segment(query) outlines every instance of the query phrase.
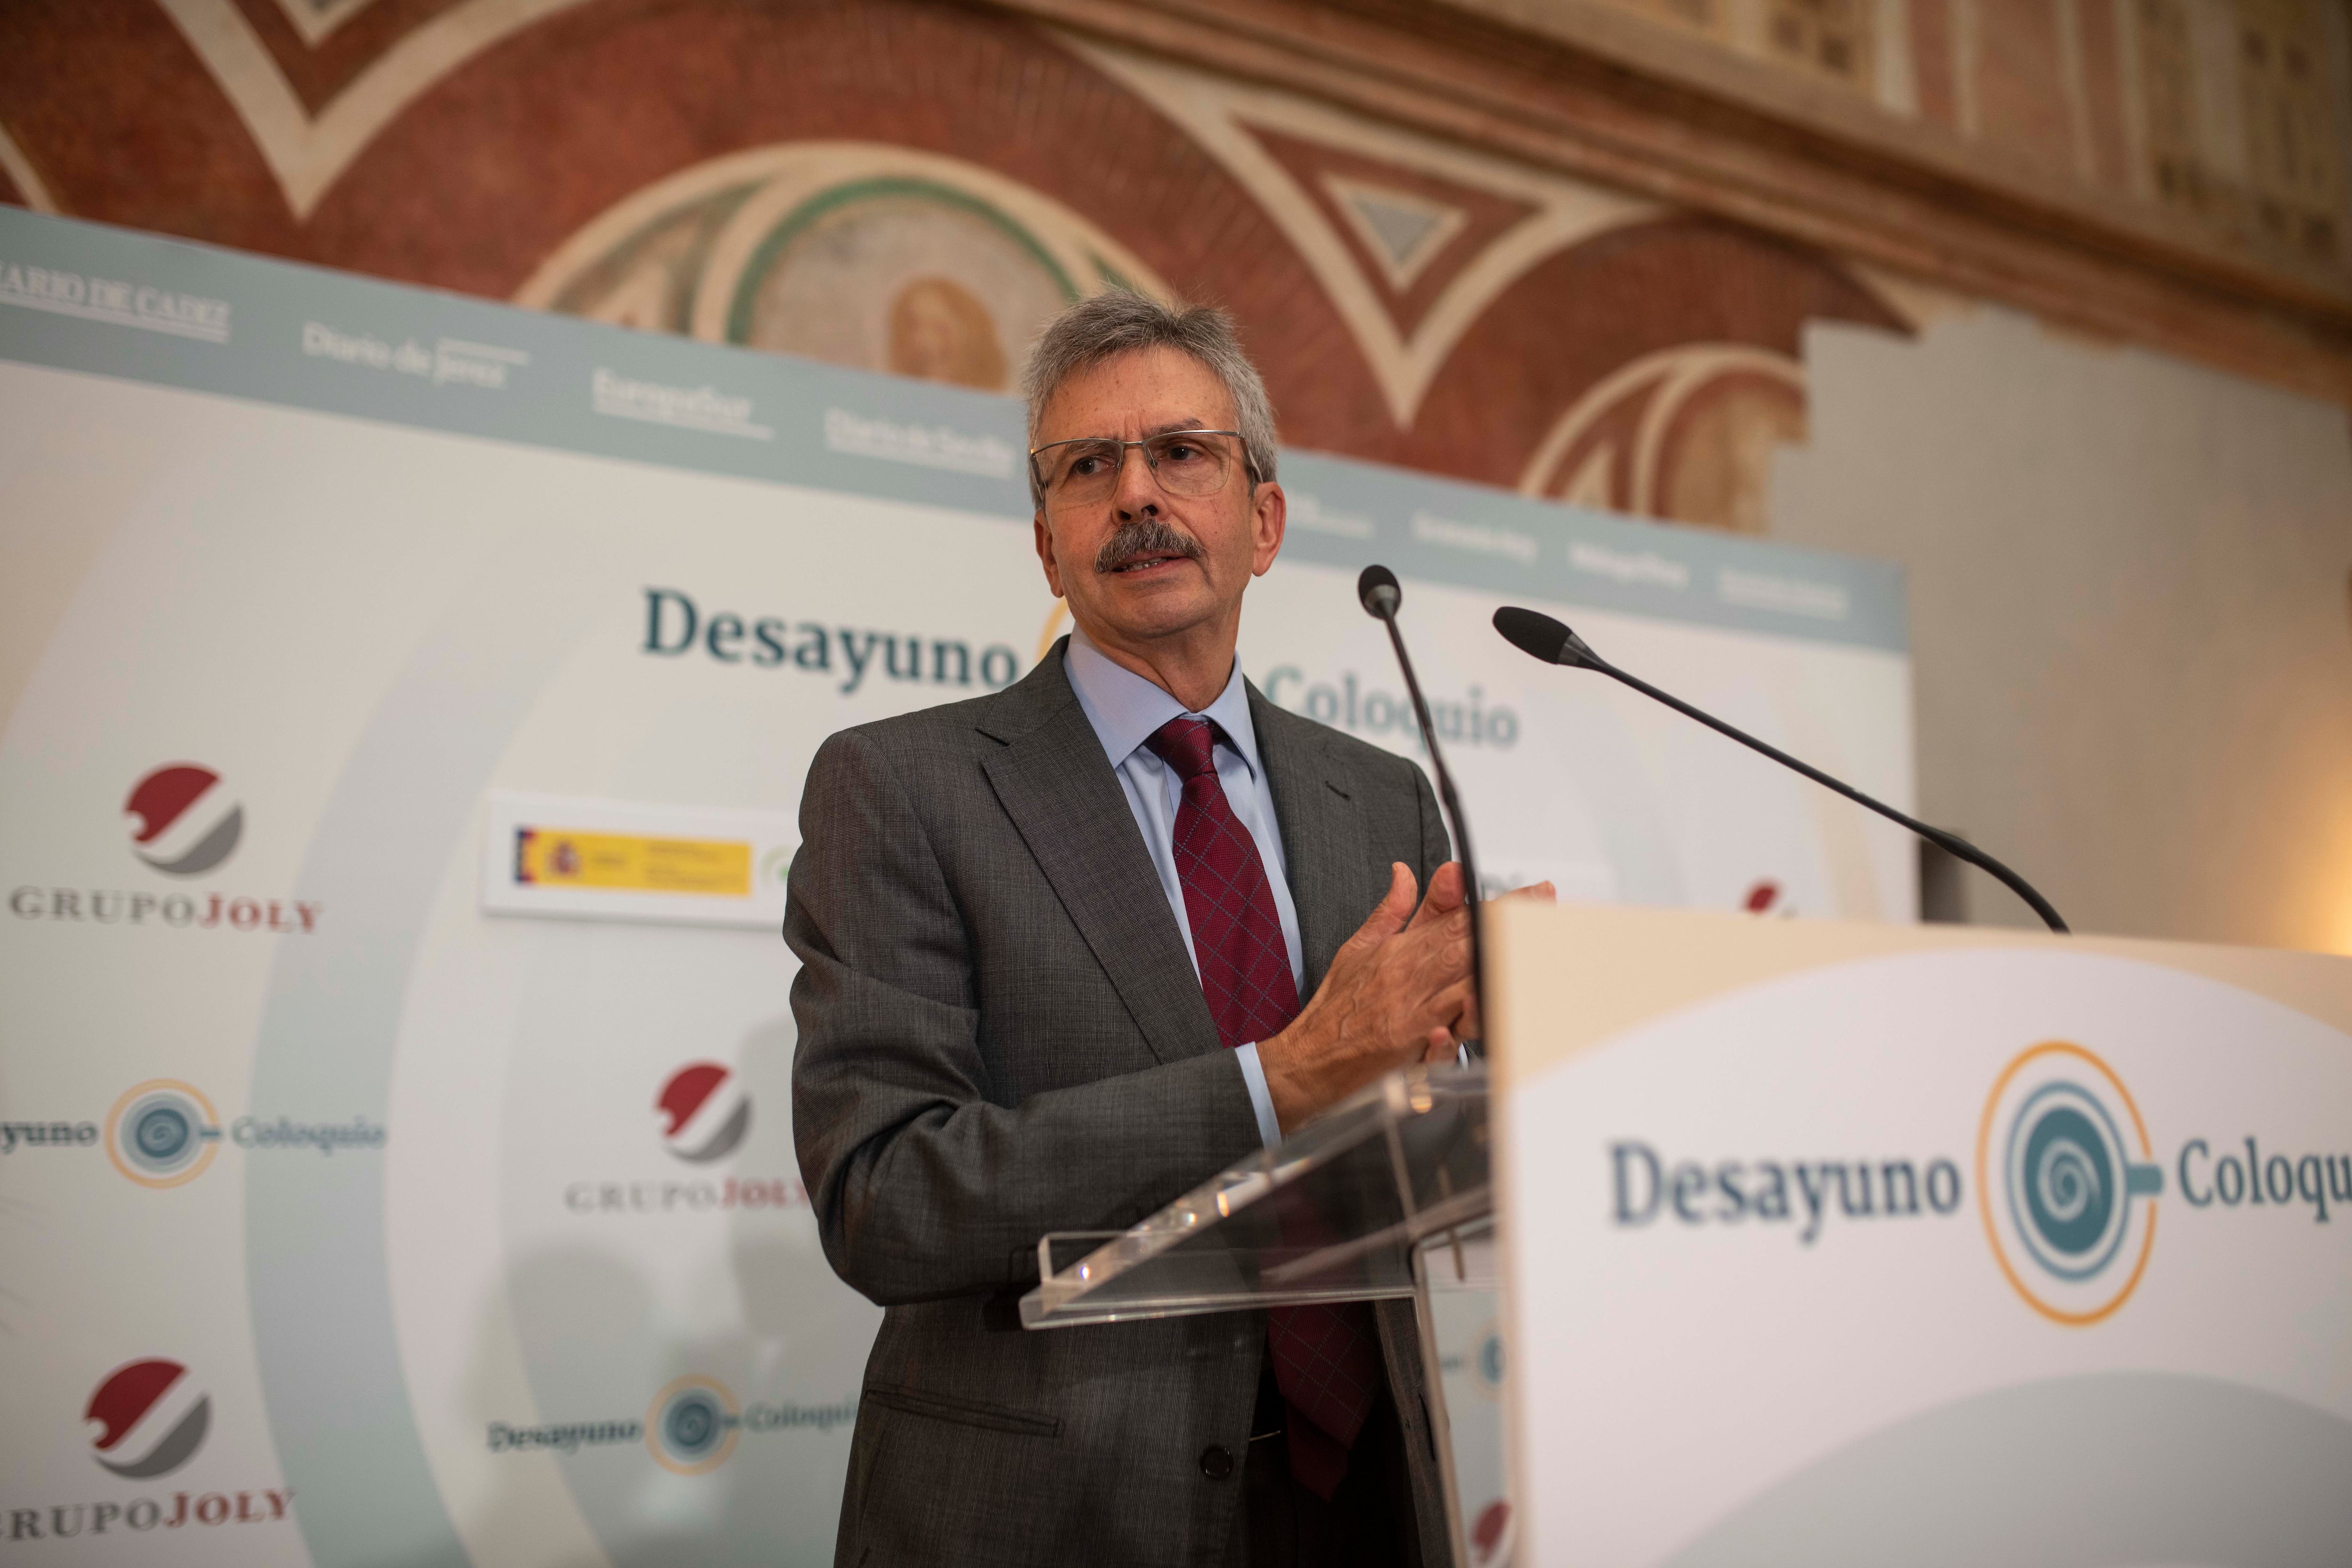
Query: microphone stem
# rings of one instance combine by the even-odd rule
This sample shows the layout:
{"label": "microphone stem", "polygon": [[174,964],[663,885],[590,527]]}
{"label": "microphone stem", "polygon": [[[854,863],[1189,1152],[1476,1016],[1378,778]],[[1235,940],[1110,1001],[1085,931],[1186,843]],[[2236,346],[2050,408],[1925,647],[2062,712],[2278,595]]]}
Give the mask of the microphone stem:
{"label": "microphone stem", "polygon": [[[1482,934],[1482,889],[1467,826],[1454,784],[1440,748],[1432,716],[1422,692],[1393,611],[1381,615],[1406,682],[1414,714],[1432,763],[1441,805],[1451,828],[1457,858],[1463,868],[1466,908],[1470,921],[1471,970],[1482,1016],[1488,995]],[[1484,1058],[1483,1040],[1471,1048],[1472,1056]]]}
{"label": "microphone stem", "polygon": [[1820,784],[1904,826],[1960,859],[1979,868],[2009,888],[2027,903],[2053,932],[2066,933],[2069,928],[2053,906],[2017,873],[1964,839],[1918,821],[1808,765],[1798,759],[1688,704],[1601,659],[1587,648],[1581,650],[1583,660],[1591,667],[1726,736],[1768,756]]}

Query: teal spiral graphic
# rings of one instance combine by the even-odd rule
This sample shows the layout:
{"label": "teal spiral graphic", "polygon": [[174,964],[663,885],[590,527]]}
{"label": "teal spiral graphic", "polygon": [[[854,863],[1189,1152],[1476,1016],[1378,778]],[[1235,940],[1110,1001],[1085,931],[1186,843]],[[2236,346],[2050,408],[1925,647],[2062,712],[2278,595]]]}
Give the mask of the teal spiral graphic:
{"label": "teal spiral graphic", "polygon": [[2063,1105],[2051,1108],[2035,1121],[2027,1138],[2024,1161],[2027,1212],[2040,1238],[2059,1252],[2075,1258],[2091,1252],[2106,1231],[2116,1199],[2117,1180],[2114,1163],[2094,1125],[2078,1110]]}
{"label": "teal spiral graphic", "polygon": [[709,1455],[718,1445],[726,1432],[725,1415],[717,1399],[706,1391],[688,1390],[677,1396],[663,1414],[660,1429],[664,1445],[680,1462],[692,1462]]}
{"label": "teal spiral graphic", "polygon": [[185,1113],[175,1105],[159,1104],[143,1109],[133,1124],[132,1140],[143,1163],[165,1167],[192,1142],[194,1132]]}
{"label": "teal spiral graphic", "polygon": [[114,1138],[121,1157],[131,1165],[152,1177],[167,1177],[187,1169],[203,1154],[208,1131],[202,1108],[184,1094],[170,1089],[160,1089],[140,1097],[124,1113]]}
{"label": "teal spiral graphic", "polygon": [[2127,1228],[2127,1200],[2136,1188],[2121,1133],[2105,1103],[2080,1085],[2062,1080],[2045,1084],[2026,1100],[2011,1123],[2005,1165],[2010,1212],[2026,1249],[2040,1267],[2057,1279],[2079,1283],[2095,1277],[2116,1255]]}

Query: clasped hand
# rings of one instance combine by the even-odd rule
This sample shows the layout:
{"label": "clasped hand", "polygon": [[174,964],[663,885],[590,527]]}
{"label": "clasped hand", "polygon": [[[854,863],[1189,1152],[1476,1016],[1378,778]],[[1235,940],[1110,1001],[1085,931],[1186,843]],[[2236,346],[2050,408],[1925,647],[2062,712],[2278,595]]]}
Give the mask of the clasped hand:
{"label": "clasped hand", "polygon": [[[1391,889],[1360,928],[1340,947],[1321,985],[1289,1026],[1259,1046],[1259,1058],[1277,1119],[1286,1133],[1389,1070],[1417,1062],[1452,1060],[1460,1040],[1481,1037],[1478,1003],[1470,961],[1470,921],[1461,865],[1450,861],[1433,875],[1426,898],[1415,908],[1417,883],[1407,865],[1392,864]],[[1547,881],[1506,896],[1552,899],[1552,886]]]}

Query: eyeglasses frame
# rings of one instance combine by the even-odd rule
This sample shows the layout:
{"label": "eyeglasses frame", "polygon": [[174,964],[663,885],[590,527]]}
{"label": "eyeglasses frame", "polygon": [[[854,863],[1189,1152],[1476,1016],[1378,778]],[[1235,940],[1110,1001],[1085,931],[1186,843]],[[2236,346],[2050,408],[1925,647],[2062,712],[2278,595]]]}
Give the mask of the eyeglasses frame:
{"label": "eyeglasses frame", "polygon": [[1148,469],[1158,483],[1157,464],[1150,450],[1150,443],[1185,436],[1229,436],[1242,444],[1242,467],[1253,486],[1260,482],[1254,460],[1250,457],[1246,437],[1238,430],[1195,428],[1159,432],[1130,442],[1109,437],[1072,437],[1030,448],[1028,455],[1032,476],[1041,499],[1050,499],[1049,485],[1036,465],[1039,454],[1059,447],[1081,444],[1115,444],[1119,449],[1119,466],[1123,471],[1126,448],[1142,447]]}

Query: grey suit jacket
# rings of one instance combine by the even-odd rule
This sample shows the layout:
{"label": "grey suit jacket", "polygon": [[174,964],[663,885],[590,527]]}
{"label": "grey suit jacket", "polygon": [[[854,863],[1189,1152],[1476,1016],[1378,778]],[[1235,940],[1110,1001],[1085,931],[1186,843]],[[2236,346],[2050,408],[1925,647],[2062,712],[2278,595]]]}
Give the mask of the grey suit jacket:
{"label": "grey suit jacket", "polygon": [[[1244,1454],[1263,1355],[1265,1314],[1231,1313],[1036,1332],[1004,1326],[1003,1295],[1035,1282],[1035,1244],[1045,1232],[1126,1228],[1260,1146],[1240,1066],[1221,1044],[1176,924],[1125,797],[1065,674],[1060,644],[1032,674],[1003,692],[837,732],[817,752],[805,787],[783,934],[803,964],[794,983],[793,1133],[827,1257],[842,1279],[887,1310],[865,1374],[837,1542],[838,1564],[1223,1564],[1240,1523],[1241,1473],[1213,1479],[1204,1450]],[[1394,860],[1425,879],[1447,857],[1447,837],[1429,784],[1412,763],[1275,707],[1252,688],[1251,712],[1274,798],[1300,926],[1307,995],[1384,891]],[[1378,1308],[1391,1383],[1411,1458],[1424,1563],[1450,1563],[1411,1305]]]}

